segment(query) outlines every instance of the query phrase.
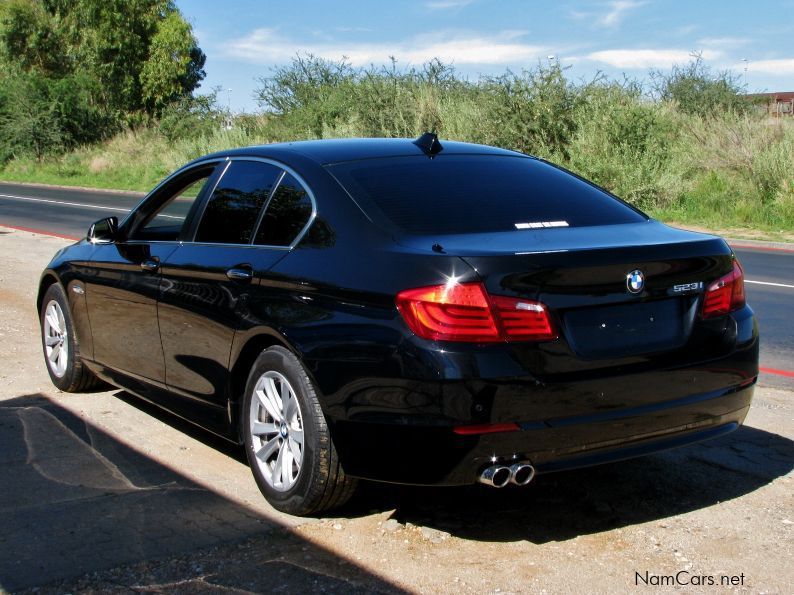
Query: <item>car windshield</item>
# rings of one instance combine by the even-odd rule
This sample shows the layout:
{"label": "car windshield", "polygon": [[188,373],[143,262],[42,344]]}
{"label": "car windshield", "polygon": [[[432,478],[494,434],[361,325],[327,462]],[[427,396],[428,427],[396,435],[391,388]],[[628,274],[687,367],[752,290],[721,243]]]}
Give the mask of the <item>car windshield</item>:
{"label": "car windshield", "polygon": [[442,153],[432,159],[422,156],[375,159],[341,163],[329,166],[330,170],[371,218],[389,223],[404,234],[415,235],[478,233],[554,227],[577,227],[619,224],[645,221],[645,217],[639,212],[595,186],[573,175],[540,160],[519,156],[467,155],[446,155]]}

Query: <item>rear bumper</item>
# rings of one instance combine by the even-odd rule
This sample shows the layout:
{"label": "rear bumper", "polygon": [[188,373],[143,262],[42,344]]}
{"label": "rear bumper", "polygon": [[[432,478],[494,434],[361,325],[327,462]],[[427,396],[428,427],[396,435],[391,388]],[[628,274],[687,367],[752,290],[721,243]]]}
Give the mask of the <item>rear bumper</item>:
{"label": "rear bumper", "polygon": [[451,427],[352,422],[334,423],[334,440],[348,474],[370,480],[423,485],[459,485],[475,483],[481,471],[488,465],[528,459],[535,467],[538,474],[593,465],[640,456],[724,435],[739,427],[748,412],[754,387],[731,388],[659,403],[643,408],[562,419],[552,422],[520,422],[520,430],[479,435],[457,435]]}
{"label": "rear bumper", "polygon": [[[539,376],[530,375],[535,355],[529,350],[522,354],[506,348],[473,349],[465,353],[407,347],[401,349],[399,374],[392,374],[388,359],[379,367],[368,364],[367,374],[351,365],[351,382],[342,382],[336,361],[337,390],[323,393],[323,408],[345,471],[352,476],[381,481],[426,485],[458,485],[475,483],[482,469],[494,463],[528,459],[540,473],[592,465],[643,455],[722,435],[740,426],[749,409],[758,373],[758,329],[751,309],[746,307],[717,324],[713,343],[720,353],[703,362],[701,346],[695,343],[676,353],[634,358],[633,362],[598,370],[574,370]],[[454,433],[458,425],[519,424],[516,431],[469,435]],[[554,361],[550,348],[543,361]],[[568,361],[561,351],[557,359]]]}

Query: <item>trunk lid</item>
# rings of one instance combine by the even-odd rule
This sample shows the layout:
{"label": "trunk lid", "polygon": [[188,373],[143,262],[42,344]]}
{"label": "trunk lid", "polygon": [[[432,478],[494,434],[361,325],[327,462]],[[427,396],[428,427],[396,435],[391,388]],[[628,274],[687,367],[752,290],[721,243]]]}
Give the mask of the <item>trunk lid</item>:
{"label": "trunk lid", "polygon": [[[707,328],[719,326],[724,331],[724,321],[712,324],[699,320],[698,311],[703,292],[710,282],[731,271],[732,252],[723,240],[714,236],[675,229],[654,221],[638,223],[580,228],[554,228],[490,234],[443,236],[434,240],[414,236],[406,240],[417,249],[423,240],[430,246],[439,243],[444,252],[459,256],[477,271],[490,294],[515,296],[543,302],[549,309],[561,336],[556,342],[515,344],[516,352],[528,360],[533,371],[549,374],[622,367],[664,354],[667,360],[671,354],[696,345],[703,360],[719,354],[721,341],[707,341]],[[637,278],[630,290],[627,278],[635,270],[643,277],[642,288]]]}

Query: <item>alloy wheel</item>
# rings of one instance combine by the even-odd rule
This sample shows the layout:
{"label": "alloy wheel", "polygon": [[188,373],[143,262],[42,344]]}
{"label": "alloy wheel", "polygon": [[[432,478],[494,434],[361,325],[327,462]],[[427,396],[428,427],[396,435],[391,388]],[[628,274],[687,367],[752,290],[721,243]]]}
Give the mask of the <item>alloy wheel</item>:
{"label": "alloy wheel", "polygon": [[47,362],[53,374],[58,378],[62,378],[66,372],[68,364],[69,350],[68,336],[65,318],[61,307],[57,301],[51,299],[46,306],[42,332],[43,332]]}
{"label": "alloy wheel", "polygon": [[298,400],[294,390],[289,381],[281,374],[275,371],[267,371],[257,380],[251,400],[249,420],[249,430],[251,434],[251,443],[257,463],[267,483],[277,491],[287,491],[294,485],[298,478],[303,460],[304,438],[303,421]]}

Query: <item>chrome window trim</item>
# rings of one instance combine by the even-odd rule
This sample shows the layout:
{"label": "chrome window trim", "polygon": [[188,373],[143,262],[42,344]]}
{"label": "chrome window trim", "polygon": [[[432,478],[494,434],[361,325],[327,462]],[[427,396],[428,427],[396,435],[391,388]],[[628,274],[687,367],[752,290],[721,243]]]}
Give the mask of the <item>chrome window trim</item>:
{"label": "chrome window trim", "polygon": [[292,250],[292,247],[286,246],[282,246],[255,244],[240,244],[228,243],[206,242],[182,241],[178,240],[174,241],[158,240],[147,241],[145,240],[128,240],[120,243],[125,244],[160,244],[177,245],[177,247],[184,245],[197,246],[217,246],[243,248],[262,248],[287,251]]}
{"label": "chrome window trim", "polygon": [[[273,165],[283,170],[260,213],[257,223],[253,231],[251,241],[247,244],[236,244],[187,241],[160,241],[128,240],[123,243],[152,244],[183,244],[217,246],[229,246],[261,248],[292,251],[306,234],[317,216],[317,203],[313,192],[302,176],[289,166],[276,160],[264,157],[239,155],[235,156],[217,157],[203,160],[183,166],[162,181],[139,202],[136,206],[131,209],[119,226],[126,224],[128,218],[151,196],[176,177],[191,169],[215,163],[218,165],[225,161],[226,165],[202,208],[202,212],[198,216],[199,225],[209,201],[218,185],[227,172],[232,161],[255,161]],[[291,174],[303,187],[310,199],[312,207],[312,211],[306,223],[301,230],[295,237],[289,246],[279,246],[260,244],[253,244],[258,228],[275,190],[284,178],[283,172]]]}
{"label": "chrome window trim", "polygon": [[[287,165],[274,159],[264,157],[252,156],[237,155],[225,157],[229,161],[253,161],[265,163],[273,165],[291,174],[302,186],[306,191],[310,199],[312,206],[312,211],[305,225],[293,240],[289,246],[277,246],[254,244],[234,244],[212,243],[204,243],[192,242],[197,244],[231,246],[248,246],[272,249],[293,250],[297,244],[301,241],[307,232],[317,215],[317,206],[316,199],[311,188],[302,177],[294,169]],[[263,208],[262,212],[263,214],[270,201],[270,196]],[[252,242],[255,237],[255,229],[252,238]],[[279,179],[279,184],[283,177]]]}

